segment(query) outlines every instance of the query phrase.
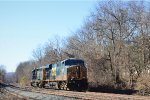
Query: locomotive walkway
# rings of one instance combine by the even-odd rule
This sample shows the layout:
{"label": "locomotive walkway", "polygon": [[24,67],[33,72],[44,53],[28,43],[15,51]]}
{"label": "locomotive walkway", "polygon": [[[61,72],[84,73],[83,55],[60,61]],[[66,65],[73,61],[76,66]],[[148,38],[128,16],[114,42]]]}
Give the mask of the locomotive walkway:
{"label": "locomotive walkway", "polygon": [[130,95],[114,94],[110,93],[106,93],[90,92],[82,92],[68,91],[58,90],[50,89],[34,88],[30,87],[24,88],[20,88],[12,86],[9,86],[5,87],[6,90],[16,95],[22,96],[23,97],[27,99],[28,100],[33,100],[31,99],[36,100],[34,99],[39,100],[75,100],[79,99],[90,100],[150,100],[150,97],[148,96],[144,96]]}

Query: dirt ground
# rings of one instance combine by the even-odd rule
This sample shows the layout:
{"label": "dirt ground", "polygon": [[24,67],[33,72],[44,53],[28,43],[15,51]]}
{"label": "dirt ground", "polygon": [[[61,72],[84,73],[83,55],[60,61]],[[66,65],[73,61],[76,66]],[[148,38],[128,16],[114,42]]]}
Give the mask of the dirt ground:
{"label": "dirt ground", "polygon": [[0,88],[0,100],[27,100],[24,98],[20,98],[19,96],[10,94],[10,93],[5,90],[6,89]]}
{"label": "dirt ground", "polygon": [[[43,100],[71,100],[69,99],[74,100],[78,99],[89,100],[150,100],[150,96],[146,96],[132,95],[121,94],[107,93],[96,92],[92,92],[86,91],[88,92],[69,91],[57,90],[51,89],[37,88],[29,87],[25,89],[20,88],[11,86],[3,86],[1,87],[0,88],[0,100],[36,100],[34,99]],[[7,92],[8,91],[10,92]]]}

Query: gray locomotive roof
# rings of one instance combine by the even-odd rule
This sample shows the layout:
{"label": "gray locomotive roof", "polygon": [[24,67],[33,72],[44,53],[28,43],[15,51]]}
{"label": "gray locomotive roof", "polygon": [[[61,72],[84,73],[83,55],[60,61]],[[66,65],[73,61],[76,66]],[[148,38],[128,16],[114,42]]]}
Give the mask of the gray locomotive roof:
{"label": "gray locomotive roof", "polygon": [[80,60],[84,61],[81,59],[73,58],[70,58],[66,59],[60,62],[64,62],[68,60]]}
{"label": "gray locomotive roof", "polygon": [[[33,70],[38,69],[36,70],[40,69],[49,68],[49,65],[54,65],[52,64],[47,64],[46,66],[42,66],[37,68],[35,68],[31,71],[35,71]],[[84,61],[82,59],[74,58],[69,58],[67,59],[66,59],[62,61],[60,61],[61,63],[66,61],[69,60],[80,60]],[[56,63],[55,62],[55,64],[56,64]]]}
{"label": "gray locomotive roof", "polygon": [[39,67],[38,69],[50,68],[49,67],[50,64],[47,64],[49,65]]}

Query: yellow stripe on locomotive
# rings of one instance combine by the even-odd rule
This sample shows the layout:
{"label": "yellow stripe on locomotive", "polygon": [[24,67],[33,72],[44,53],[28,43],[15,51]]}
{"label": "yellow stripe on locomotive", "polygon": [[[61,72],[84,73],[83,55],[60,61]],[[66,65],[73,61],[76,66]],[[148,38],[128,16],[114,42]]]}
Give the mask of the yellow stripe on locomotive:
{"label": "yellow stripe on locomotive", "polygon": [[[36,70],[32,71],[33,79],[32,77],[31,85],[36,84],[38,86],[44,86],[42,87],[49,86],[49,87],[52,86],[52,87],[56,86],[56,88],[63,89],[68,89],[72,90],[77,89],[81,89],[86,90],[87,88],[87,69],[84,65],[84,61],[83,60],[72,58],[74,59],[67,59],[63,61],[55,63],[56,64],[52,64],[42,67],[38,68],[38,70]],[[40,82],[39,80],[40,78]],[[43,77],[45,78],[42,78]]]}

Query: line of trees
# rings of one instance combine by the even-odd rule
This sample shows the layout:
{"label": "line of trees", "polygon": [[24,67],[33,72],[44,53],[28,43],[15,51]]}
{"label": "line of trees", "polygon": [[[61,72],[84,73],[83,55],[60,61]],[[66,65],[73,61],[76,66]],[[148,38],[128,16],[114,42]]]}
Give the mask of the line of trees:
{"label": "line of trees", "polygon": [[0,83],[3,82],[5,82],[5,78],[6,74],[5,66],[4,65],[0,65]]}
{"label": "line of trees", "polygon": [[41,66],[50,63],[54,63],[59,60],[61,60],[72,57],[84,59],[86,63],[86,67],[88,68],[88,78],[90,83],[93,83],[90,85],[96,87],[103,86],[107,86],[115,88],[130,89],[138,89],[150,87],[150,82],[146,79],[150,79],[150,7],[148,3],[143,1],[130,1],[126,2],[122,1],[107,1],[103,2],[99,2],[97,3],[95,11],[91,13],[90,17],[88,17],[84,25],[71,36],[64,40],[58,38],[54,39],[57,41],[49,41],[45,46],[39,47],[33,51],[33,57],[36,58],[32,61],[23,62],[18,65],[16,72],[18,81],[23,77],[21,76],[25,76],[28,83],[31,76],[31,72],[32,68]]}

